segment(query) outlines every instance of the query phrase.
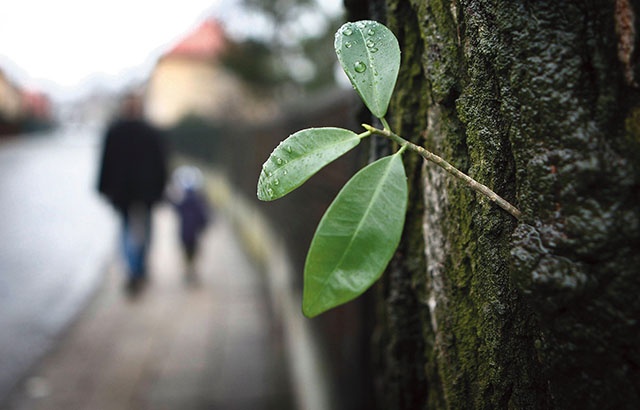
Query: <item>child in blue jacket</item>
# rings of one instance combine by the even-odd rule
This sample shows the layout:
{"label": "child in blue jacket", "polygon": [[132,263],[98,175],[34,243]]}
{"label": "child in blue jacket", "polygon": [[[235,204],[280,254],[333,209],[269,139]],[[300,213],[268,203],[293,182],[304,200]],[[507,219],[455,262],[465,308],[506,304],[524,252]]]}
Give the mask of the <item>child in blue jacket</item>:
{"label": "child in blue jacket", "polygon": [[193,166],[180,166],[174,172],[172,177],[173,183],[170,199],[174,206],[178,214],[180,223],[180,237],[183,250],[190,271],[191,271],[198,246],[200,237],[210,220],[210,210],[205,196],[203,190],[203,179],[202,174],[198,168]]}

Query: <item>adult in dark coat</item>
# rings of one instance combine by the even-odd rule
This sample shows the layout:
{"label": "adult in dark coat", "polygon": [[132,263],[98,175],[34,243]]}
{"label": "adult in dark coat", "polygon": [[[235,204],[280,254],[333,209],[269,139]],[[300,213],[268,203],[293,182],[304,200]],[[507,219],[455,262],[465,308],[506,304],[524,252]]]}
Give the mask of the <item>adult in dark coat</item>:
{"label": "adult in dark coat", "polygon": [[132,95],[125,97],[121,118],[110,124],[105,136],[99,174],[98,189],[111,203],[121,216],[122,222],[124,252],[128,268],[128,286],[130,290],[138,290],[146,278],[146,256],[151,238],[151,213],[153,205],[162,199],[167,177],[167,155],[162,136],[158,130],[146,122],[142,117],[142,104],[139,97]]}

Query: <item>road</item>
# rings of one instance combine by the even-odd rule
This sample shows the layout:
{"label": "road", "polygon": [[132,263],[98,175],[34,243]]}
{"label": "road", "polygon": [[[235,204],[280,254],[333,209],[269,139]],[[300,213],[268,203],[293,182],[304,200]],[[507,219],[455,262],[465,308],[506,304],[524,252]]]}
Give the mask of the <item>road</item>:
{"label": "road", "polygon": [[38,358],[51,347],[56,338],[79,310],[96,287],[109,257],[113,255],[115,243],[116,221],[110,208],[95,192],[95,179],[100,142],[98,129],[68,129],[41,134],[0,139],[0,276],[0,401]]}

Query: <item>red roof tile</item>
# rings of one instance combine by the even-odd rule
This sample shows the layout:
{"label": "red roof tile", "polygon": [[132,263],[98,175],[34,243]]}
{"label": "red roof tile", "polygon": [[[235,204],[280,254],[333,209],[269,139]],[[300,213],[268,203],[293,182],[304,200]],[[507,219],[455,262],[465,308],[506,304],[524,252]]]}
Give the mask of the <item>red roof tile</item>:
{"label": "red roof tile", "polygon": [[164,55],[165,57],[182,56],[209,59],[216,59],[226,49],[227,41],[222,27],[216,20],[210,19],[205,21],[195,30],[180,41]]}

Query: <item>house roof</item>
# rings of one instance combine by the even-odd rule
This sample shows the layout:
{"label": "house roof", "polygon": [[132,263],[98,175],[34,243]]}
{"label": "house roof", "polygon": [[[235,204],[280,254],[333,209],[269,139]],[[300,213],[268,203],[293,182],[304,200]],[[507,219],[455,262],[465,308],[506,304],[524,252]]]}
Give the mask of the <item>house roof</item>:
{"label": "house roof", "polygon": [[187,35],[169,50],[163,57],[187,57],[203,59],[216,59],[224,52],[227,47],[227,40],[223,29],[220,23],[213,19],[206,20],[192,32]]}

